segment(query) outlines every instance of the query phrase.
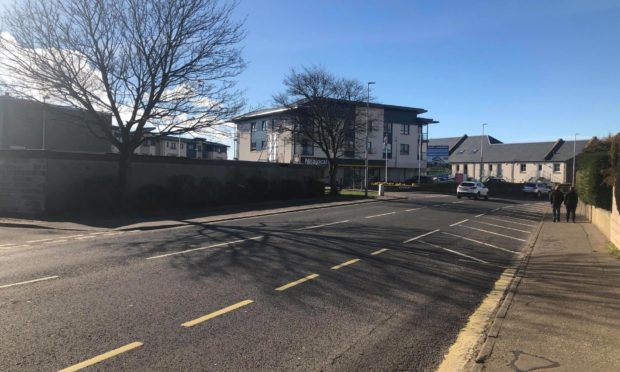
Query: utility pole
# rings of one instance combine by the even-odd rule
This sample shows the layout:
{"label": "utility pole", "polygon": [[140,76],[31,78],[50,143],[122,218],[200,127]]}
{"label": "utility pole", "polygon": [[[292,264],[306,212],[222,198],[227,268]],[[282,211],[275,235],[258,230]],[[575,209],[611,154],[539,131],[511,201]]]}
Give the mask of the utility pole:
{"label": "utility pole", "polygon": [[575,183],[576,165],[576,138],[579,133],[575,133],[574,136],[573,156],[572,166],[573,170],[572,175],[572,180],[571,184],[574,188],[576,181]]}
{"label": "utility pole", "polygon": [[364,196],[368,198],[368,153],[369,131],[370,122],[369,113],[370,86],[371,84],[375,84],[375,82],[367,82],[367,95],[366,116],[365,139],[365,158],[364,181]]}
{"label": "utility pole", "polygon": [[46,110],[47,112],[46,100],[50,98],[48,95],[44,95],[43,100],[43,111],[42,140],[42,150],[46,150],[46,123],[47,119]]}

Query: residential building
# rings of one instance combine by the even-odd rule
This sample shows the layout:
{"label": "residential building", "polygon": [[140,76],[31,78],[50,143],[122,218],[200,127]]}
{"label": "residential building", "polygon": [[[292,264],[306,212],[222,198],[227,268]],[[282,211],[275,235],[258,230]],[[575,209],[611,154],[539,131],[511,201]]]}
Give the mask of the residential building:
{"label": "residential building", "polygon": [[458,179],[459,177],[482,179],[489,176],[502,178],[509,182],[520,183],[536,179],[543,178],[555,183],[572,183],[573,167],[573,154],[579,156],[589,140],[580,140],[576,141],[559,139],[554,142],[511,143],[506,144],[491,136],[469,136],[465,135],[461,137],[443,138],[429,140],[431,146],[447,146],[449,153],[448,161],[451,174]]}
{"label": "residential building", "polygon": [[[204,138],[197,137],[195,138],[189,138],[177,136],[158,136],[147,129],[144,140],[139,147],[135,149],[134,154],[141,155],[178,157],[194,159],[217,160],[227,160],[227,149],[229,146],[219,143],[208,141]],[[111,148],[113,153],[118,153],[118,149],[113,146]]]}
{"label": "residential building", "polygon": [[[104,137],[103,132],[93,121],[89,114],[83,110],[30,100],[20,99],[6,95],[0,97],[0,149],[41,149],[58,151],[104,153],[109,152],[110,144]],[[106,125],[112,125],[111,115],[100,113]]]}
{"label": "residential building", "polygon": [[[391,181],[402,181],[426,172],[426,145],[428,141],[428,125],[439,122],[418,116],[428,111],[419,108],[370,103],[367,108],[366,102],[347,102],[351,110],[345,110],[357,124],[363,127],[366,122],[370,123],[368,146],[369,154],[369,180],[385,180],[387,167],[387,179]],[[327,168],[327,158],[318,146],[295,129],[291,119],[291,109],[278,107],[250,112],[233,119],[236,129],[236,150],[235,158],[239,160],[305,164]],[[364,141],[366,134],[351,130],[338,163],[339,167],[338,180],[342,185],[357,187],[361,186],[364,178],[365,158]]]}

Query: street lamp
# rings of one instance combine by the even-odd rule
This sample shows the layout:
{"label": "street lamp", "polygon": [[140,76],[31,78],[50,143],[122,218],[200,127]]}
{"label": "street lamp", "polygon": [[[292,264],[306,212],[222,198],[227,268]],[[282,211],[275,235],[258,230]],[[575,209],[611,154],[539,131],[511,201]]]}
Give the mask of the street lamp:
{"label": "street lamp", "polygon": [[487,123],[483,123],[482,126],[481,146],[480,151],[480,174],[479,181],[482,182],[483,172],[483,150],[484,136],[484,132],[485,126],[489,125]]}
{"label": "street lamp", "polygon": [[579,133],[575,133],[574,136],[573,156],[572,167],[572,180],[571,185],[574,186],[575,186],[575,177],[576,167],[575,163],[576,157],[576,138]]}
{"label": "street lamp", "polygon": [[46,100],[50,98],[47,94],[43,96],[43,116],[42,135],[42,150],[45,150],[46,146],[45,140],[46,134],[46,120],[47,122],[46,113]]}
{"label": "street lamp", "polygon": [[370,86],[376,83],[371,81],[367,83],[367,95],[366,116],[365,139],[365,159],[364,182],[364,193],[365,197],[368,197],[368,147],[369,127],[370,123],[369,112]]}

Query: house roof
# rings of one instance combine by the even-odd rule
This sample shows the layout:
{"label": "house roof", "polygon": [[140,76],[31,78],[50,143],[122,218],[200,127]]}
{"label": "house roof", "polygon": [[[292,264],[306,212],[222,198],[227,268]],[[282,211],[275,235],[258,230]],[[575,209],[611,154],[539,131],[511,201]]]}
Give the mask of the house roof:
{"label": "house roof", "polygon": [[[237,116],[232,119],[233,122],[250,119],[253,119],[277,113],[288,111],[290,109],[286,107],[273,107],[271,108],[259,109]],[[392,110],[414,112],[417,114],[426,113],[427,110],[419,108],[413,107],[390,105],[378,103],[372,103],[372,102],[367,105],[372,108],[380,108]],[[343,102],[360,106],[366,106],[367,102],[353,101],[343,101]],[[423,122],[429,124],[438,122],[429,118],[417,118]],[[299,100],[294,105],[298,105],[304,102],[304,100]]]}
{"label": "house roof", "polygon": [[[565,141],[561,139],[553,142],[542,142],[516,143],[504,144],[490,136],[485,136],[483,143],[483,162],[503,162],[507,163],[514,162],[558,162],[570,160],[573,156],[573,145],[574,141]],[[481,161],[480,147],[481,145],[481,136],[472,136],[467,138],[453,150],[449,158],[449,163],[473,163]],[[575,151],[577,154],[581,153],[589,140],[578,140],[575,144]],[[430,143],[434,144],[432,140]]]}

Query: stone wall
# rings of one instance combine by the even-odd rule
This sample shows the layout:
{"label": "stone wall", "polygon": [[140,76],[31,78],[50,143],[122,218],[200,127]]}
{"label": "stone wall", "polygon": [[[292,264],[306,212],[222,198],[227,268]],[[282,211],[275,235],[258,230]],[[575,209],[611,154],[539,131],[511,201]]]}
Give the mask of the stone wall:
{"label": "stone wall", "polygon": [[29,158],[5,156],[0,156],[0,213],[15,215],[20,215],[39,214],[45,211],[45,196],[46,164],[45,159],[39,158]]}
{"label": "stone wall", "polygon": [[[85,201],[112,197],[105,186],[114,182],[117,170],[118,154],[108,154],[71,153],[35,150],[0,150],[0,215],[56,213],[78,209],[83,210],[88,209],[88,205],[84,206]],[[217,160],[202,160],[137,155],[133,157],[129,178],[128,193],[134,192],[145,185],[155,185],[166,186],[171,177],[181,175],[191,175],[197,180],[204,178],[211,178],[224,182],[242,178],[259,177],[274,180],[313,178],[321,179],[322,173],[320,168],[310,166],[272,163]],[[105,191],[107,195],[99,195]]]}

